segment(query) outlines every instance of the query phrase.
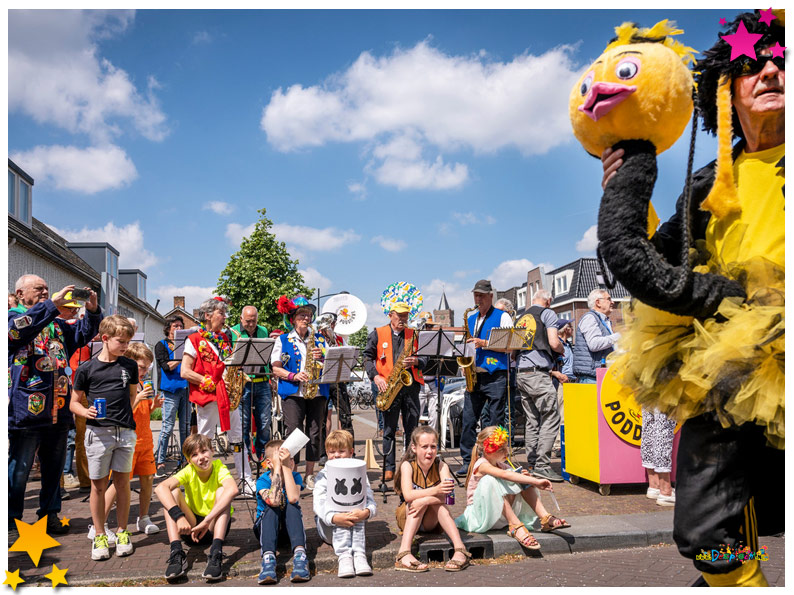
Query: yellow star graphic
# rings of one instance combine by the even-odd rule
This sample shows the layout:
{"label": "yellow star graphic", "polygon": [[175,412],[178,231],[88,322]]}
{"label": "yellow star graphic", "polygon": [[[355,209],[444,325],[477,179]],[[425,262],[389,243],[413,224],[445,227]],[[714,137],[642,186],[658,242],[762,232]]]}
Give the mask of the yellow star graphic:
{"label": "yellow star graphic", "polygon": [[38,566],[43,550],[59,546],[61,544],[46,533],[47,516],[43,516],[39,521],[31,525],[15,518],[17,528],[19,533],[19,537],[9,549],[9,552],[26,552],[36,567]]}
{"label": "yellow star graphic", "polygon": [[70,519],[65,517],[60,520],[62,526],[69,526],[70,520]]}
{"label": "yellow star graphic", "polygon": [[6,577],[5,581],[1,584],[10,585],[15,592],[17,585],[26,582],[19,575],[20,570],[18,569],[13,572],[5,571]]}
{"label": "yellow star graphic", "polygon": [[69,585],[65,577],[65,576],[69,569],[59,569],[56,564],[53,564],[53,569],[51,573],[44,576],[52,581],[52,587],[55,588],[58,584],[62,584]]}

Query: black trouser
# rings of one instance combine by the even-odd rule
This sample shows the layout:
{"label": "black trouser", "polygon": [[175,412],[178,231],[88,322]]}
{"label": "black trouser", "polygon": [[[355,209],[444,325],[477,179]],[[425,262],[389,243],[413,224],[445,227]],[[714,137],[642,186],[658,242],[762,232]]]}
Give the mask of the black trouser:
{"label": "black trouser", "polygon": [[419,414],[419,399],[420,385],[415,380],[411,385],[402,389],[394,400],[390,408],[383,413],[384,421],[383,439],[382,443],[385,456],[384,471],[394,471],[396,454],[395,435],[401,413],[402,415],[403,427],[406,440],[410,439],[411,434],[418,424]]}
{"label": "black trouser", "polygon": [[[337,412],[341,429],[349,431],[352,435],[354,434],[350,402],[350,398],[348,393],[346,384],[343,383],[339,384],[330,384],[330,397]],[[332,427],[332,430],[337,428]]]}
{"label": "black trouser", "polygon": [[[282,399],[282,409],[285,428],[285,440],[296,427],[304,432],[309,438],[309,442],[306,447],[306,460],[314,462],[318,461],[320,457],[322,433],[322,427],[324,426],[327,413],[327,398],[319,395],[313,399],[307,400],[300,396],[290,396]],[[294,458],[296,464],[300,462],[300,452]]]}
{"label": "black trouser", "polygon": [[712,574],[723,574],[736,569],[743,563],[738,560],[696,561],[696,556],[715,550],[748,546],[755,552],[759,549],[757,535],[768,535],[784,531],[785,465],[785,453],[766,444],[762,426],[746,423],[738,427],[722,428],[714,413],[707,413],[686,421],[682,428],[677,459],[676,482],[676,503],[674,517],[674,538],[682,555],[693,560],[697,570]]}

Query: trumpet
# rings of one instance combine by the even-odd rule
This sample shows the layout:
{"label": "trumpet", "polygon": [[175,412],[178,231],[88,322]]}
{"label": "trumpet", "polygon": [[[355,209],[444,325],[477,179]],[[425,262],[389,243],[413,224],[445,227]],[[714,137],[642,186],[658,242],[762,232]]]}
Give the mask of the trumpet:
{"label": "trumpet", "polygon": [[[459,367],[463,369],[467,393],[474,390],[477,380],[474,368],[475,358],[470,356],[456,357]],[[469,330],[467,319],[468,313],[479,309],[476,306],[465,310],[463,315],[464,333],[464,350],[468,341],[471,337]]]}

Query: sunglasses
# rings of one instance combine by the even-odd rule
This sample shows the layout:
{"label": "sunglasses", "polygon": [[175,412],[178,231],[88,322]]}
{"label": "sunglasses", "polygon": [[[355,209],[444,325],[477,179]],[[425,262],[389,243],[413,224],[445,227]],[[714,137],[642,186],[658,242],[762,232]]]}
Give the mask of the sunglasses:
{"label": "sunglasses", "polygon": [[756,61],[747,56],[742,56],[742,68],[740,76],[754,75],[762,71],[766,65],[768,61],[772,61],[779,70],[785,71],[785,62],[783,57],[773,57],[771,55],[758,55]]}

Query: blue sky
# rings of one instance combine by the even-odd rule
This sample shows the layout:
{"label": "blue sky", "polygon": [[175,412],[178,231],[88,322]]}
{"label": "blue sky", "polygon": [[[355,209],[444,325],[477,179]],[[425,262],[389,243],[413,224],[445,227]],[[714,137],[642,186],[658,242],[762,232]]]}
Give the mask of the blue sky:
{"label": "blue sky", "polygon": [[[169,310],[173,295],[187,295],[189,308],[209,296],[223,268],[263,206],[311,285],[326,293],[348,290],[369,305],[370,325],[384,321],[377,305],[383,290],[394,281],[409,281],[424,291],[426,309],[436,308],[443,286],[458,318],[471,302],[470,290],[478,278],[489,277],[500,291],[525,281],[527,270],[539,264],[554,268],[583,256],[593,256],[601,173],[600,162],[586,155],[571,133],[567,113],[568,93],[584,68],[601,53],[617,24],[630,19],[648,27],[667,17],[686,31],[679,39],[700,51],[716,42],[720,17],[733,18],[738,9],[713,10],[491,11],[346,10],[270,11],[143,10],[135,12],[9,11],[9,156],[35,178],[33,215],[74,241],[108,241],[121,251],[121,268],[141,268],[148,276],[148,299]],[[654,203],[663,220],[670,215],[683,183],[689,132],[661,158]],[[714,141],[699,134],[696,166],[714,159]]]}

